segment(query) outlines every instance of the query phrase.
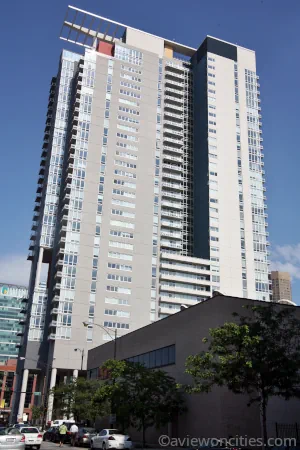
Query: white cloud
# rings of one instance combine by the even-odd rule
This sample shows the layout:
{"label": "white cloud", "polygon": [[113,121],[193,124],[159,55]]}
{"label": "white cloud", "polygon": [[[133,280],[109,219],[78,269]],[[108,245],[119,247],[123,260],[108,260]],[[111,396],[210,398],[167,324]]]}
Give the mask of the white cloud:
{"label": "white cloud", "polygon": [[271,269],[276,270],[289,272],[293,280],[300,279],[300,243],[293,245],[282,245],[284,246],[275,245],[272,250],[271,259]]}
{"label": "white cloud", "polygon": [[10,255],[4,255],[0,256],[0,282],[11,284],[15,284],[24,286],[28,287],[31,264],[31,262],[26,259],[28,255],[15,254]]}

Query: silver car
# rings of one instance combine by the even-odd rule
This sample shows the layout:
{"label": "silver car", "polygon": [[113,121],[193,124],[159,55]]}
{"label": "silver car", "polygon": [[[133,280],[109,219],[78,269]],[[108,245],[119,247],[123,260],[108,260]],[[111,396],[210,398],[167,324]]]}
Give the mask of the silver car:
{"label": "silver car", "polygon": [[0,446],[1,450],[24,450],[25,448],[25,436],[16,428],[6,428],[0,430]]}

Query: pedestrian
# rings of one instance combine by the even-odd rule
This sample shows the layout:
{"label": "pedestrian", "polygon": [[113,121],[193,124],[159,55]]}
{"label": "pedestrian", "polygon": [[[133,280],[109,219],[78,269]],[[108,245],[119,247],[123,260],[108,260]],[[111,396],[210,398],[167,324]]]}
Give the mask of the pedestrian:
{"label": "pedestrian", "polygon": [[76,424],[75,423],[71,426],[70,430],[71,434],[71,446],[75,447],[75,441],[77,436],[78,430],[78,428]]}
{"label": "pedestrian", "polygon": [[63,423],[59,428],[59,447],[62,447],[65,441],[65,439],[67,431],[67,427],[64,421]]}

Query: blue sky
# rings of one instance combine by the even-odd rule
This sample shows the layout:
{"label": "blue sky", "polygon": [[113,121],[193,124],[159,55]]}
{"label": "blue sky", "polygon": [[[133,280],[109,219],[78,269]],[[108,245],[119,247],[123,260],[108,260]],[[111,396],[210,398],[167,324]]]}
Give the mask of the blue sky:
{"label": "blue sky", "polygon": [[[251,0],[188,0],[184,2],[177,0],[153,0],[149,3],[139,0],[133,0],[105,2],[97,0],[73,0],[72,5],[193,47],[198,47],[207,34],[253,49],[257,52],[257,71],[260,76],[266,173],[270,239],[272,246],[273,267],[290,270],[293,276],[293,299],[300,304],[300,249],[299,226],[300,211],[298,203],[300,154],[298,148],[299,144],[300,116],[299,112],[300,96],[299,82],[300,62],[299,56],[300,44],[300,0]],[[2,212],[1,228],[0,281],[26,283],[28,276],[28,265],[26,261],[41,148],[50,79],[56,74],[58,58],[63,47],[73,48],[58,38],[67,7],[68,0],[37,1],[10,0],[1,3],[1,24],[0,33],[2,69],[0,73],[1,88],[1,158],[0,197]]]}

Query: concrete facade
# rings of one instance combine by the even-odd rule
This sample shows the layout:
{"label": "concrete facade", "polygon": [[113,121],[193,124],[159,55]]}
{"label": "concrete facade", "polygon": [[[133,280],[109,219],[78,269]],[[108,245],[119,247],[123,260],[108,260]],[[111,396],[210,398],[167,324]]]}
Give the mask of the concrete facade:
{"label": "concrete facade", "polygon": [[277,302],[281,300],[285,300],[292,301],[292,296],[291,277],[289,273],[287,272],[276,271],[272,271],[271,273],[272,287],[273,297],[273,301]]}
{"label": "concrete facade", "polygon": [[[170,346],[175,344],[175,364],[162,365],[161,369],[173,376],[178,383],[189,384],[192,380],[190,376],[185,373],[185,364],[187,356],[196,354],[207,348],[203,343],[202,339],[209,336],[209,329],[220,326],[227,322],[233,321],[232,313],[247,314],[244,305],[255,305],[259,302],[239,298],[224,296],[216,296],[208,300],[167,318],[128,334],[117,340],[117,359],[121,360],[131,358],[144,353]],[[164,430],[149,430],[147,437],[148,443],[155,443],[159,435],[165,433],[172,437],[194,437],[227,438],[234,435],[253,437],[260,437],[261,433],[258,404],[247,407],[248,396],[233,394],[226,389],[217,388],[208,394],[185,395],[186,404],[188,411],[179,417],[177,425]],[[288,424],[292,424],[296,421],[300,411],[300,402],[296,400],[286,401],[275,398],[270,401],[268,408],[268,431],[270,437],[276,437],[276,422]],[[99,368],[107,359],[111,359],[113,354],[113,343],[110,342],[89,351],[88,360],[88,375],[92,378],[97,378]],[[142,437],[135,431],[131,430],[132,438],[138,440]],[[299,308],[294,308],[295,314],[300,317]]]}
{"label": "concrete facade", "polygon": [[[182,305],[190,306],[208,299],[214,290],[222,290],[225,294],[269,300],[267,235],[264,211],[262,164],[256,164],[255,175],[247,169],[250,150],[249,131],[250,115],[255,118],[255,134],[259,134],[260,122],[254,52],[208,36],[198,50],[104,19],[110,29],[110,36],[97,30],[97,16],[93,15],[95,29],[86,28],[83,21],[91,14],[77,10],[73,20],[65,19],[64,26],[83,35],[86,49],[80,54],[63,50],[57,75],[51,81],[45,130],[28,258],[32,263],[25,333],[20,351],[19,371],[35,371],[43,367],[41,379],[46,375],[47,385],[66,382],[86,368],[87,351],[92,347],[113,339],[115,330],[118,337],[179,311]],[[47,284],[41,292],[40,277],[44,264],[48,272]],[[248,89],[255,98],[255,107],[249,110]],[[261,162],[261,144],[258,138],[255,145]],[[246,78],[251,71],[251,90]],[[83,15],[80,24],[74,22]]]}

